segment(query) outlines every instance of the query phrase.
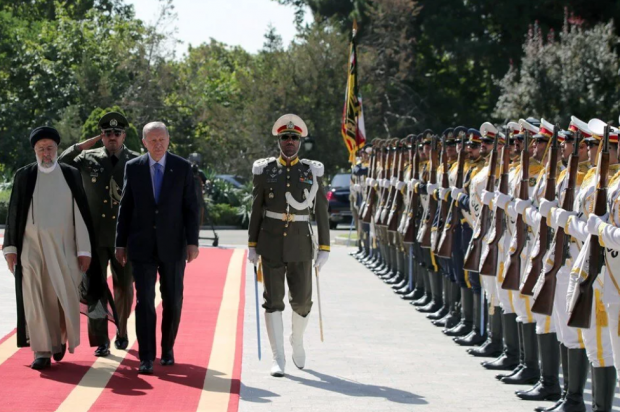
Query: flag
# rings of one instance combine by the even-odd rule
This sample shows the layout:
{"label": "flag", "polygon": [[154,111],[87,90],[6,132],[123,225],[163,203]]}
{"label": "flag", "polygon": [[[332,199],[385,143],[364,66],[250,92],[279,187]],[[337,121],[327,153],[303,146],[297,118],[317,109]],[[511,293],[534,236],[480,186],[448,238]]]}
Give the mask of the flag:
{"label": "flag", "polygon": [[349,153],[349,162],[354,164],[356,152],[365,145],[366,138],[362,102],[362,97],[358,87],[357,68],[357,47],[356,43],[357,25],[354,21],[351,42],[348,73],[341,127],[342,136]]}

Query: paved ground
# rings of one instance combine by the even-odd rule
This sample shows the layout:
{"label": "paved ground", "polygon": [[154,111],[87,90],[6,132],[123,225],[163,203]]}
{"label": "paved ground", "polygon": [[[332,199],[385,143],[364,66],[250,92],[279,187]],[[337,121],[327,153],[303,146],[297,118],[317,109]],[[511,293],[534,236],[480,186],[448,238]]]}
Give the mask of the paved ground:
{"label": "paved ground", "polygon": [[[303,371],[297,370],[290,360],[290,345],[286,344],[288,363],[284,379],[269,377],[270,351],[262,317],[261,324],[262,361],[257,360],[257,347],[253,272],[248,266],[247,277],[240,412],[283,411],[409,411],[413,410],[436,411],[530,411],[538,404],[518,400],[513,393],[518,387],[503,385],[493,378],[494,373],[484,370],[479,364],[479,360],[469,356],[409,305],[396,298],[389,288],[347,254],[348,249],[342,246],[333,246],[330,259],[321,276],[322,304],[326,342],[320,343],[316,300],[306,334],[307,368]],[[15,308],[12,277],[4,261],[0,261],[0,337],[13,330],[15,322]],[[220,230],[220,244],[229,247],[244,247],[247,239],[244,231],[226,231]],[[290,307],[285,312],[285,337],[290,333]],[[333,231],[332,236],[347,234],[346,230]],[[613,411],[620,411],[616,405]]]}

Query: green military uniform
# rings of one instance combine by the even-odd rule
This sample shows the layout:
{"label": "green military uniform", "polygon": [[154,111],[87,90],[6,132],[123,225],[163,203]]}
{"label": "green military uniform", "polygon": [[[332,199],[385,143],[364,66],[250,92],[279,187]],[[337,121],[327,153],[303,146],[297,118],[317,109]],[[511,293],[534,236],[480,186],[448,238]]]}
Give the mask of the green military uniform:
{"label": "green military uniform", "polygon": [[[270,375],[277,377],[284,377],[285,361],[282,313],[284,309],[285,279],[289,287],[289,299],[292,309],[291,337],[293,363],[301,370],[305,365],[305,351],[303,345],[303,337],[312,305],[312,260],[319,271],[328,259],[330,247],[328,204],[322,181],[324,169],[320,162],[299,159],[296,152],[291,154],[291,149],[299,150],[300,139],[308,135],[307,127],[301,118],[293,114],[287,114],[279,118],[274,125],[271,133],[280,140],[279,147],[282,154],[279,158],[260,159],[253,164],[253,201],[249,227],[249,248],[248,259],[256,265],[261,257],[264,279],[263,307],[265,311],[265,324],[273,355],[273,361]],[[317,220],[318,244],[314,245],[313,229],[310,221],[311,213]]]}
{"label": "green military uniform", "polygon": [[[113,278],[114,301],[118,316],[118,334],[122,337],[127,337],[127,319],[131,311],[133,300],[133,280],[129,261],[123,268],[115,259],[115,243],[116,221],[123,183],[125,163],[140,155],[123,146],[114,165],[109,152],[104,147],[82,151],[77,145],[73,145],[61,154],[59,161],[69,164],[80,170],[93,222],[97,243],[97,250],[92,251],[98,255],[102,273],[107,273],[108,262],[110,262]],[[100,346],[109,343],[107,319],[94,320],[89,318],[89,339],[91,346]]]}
{"label": "green military uniform", "polygon": [[[307,217],[310,210],[296,210],[289,207],[285,195],[289,191],[296,200],[303,200],[305,188],[309,192],[315,178],[319,187],[314,202],[314,213],[317,221],[319,250],[329,251],[330,247],[328,206],[321,177],[314,176],[310,165],[296,157],[287,168],[285,160],[281,157],[258,160],[253,168],[254,176],[253,202],[249,228],[249,247],[256,247],[257,253],[261,256],[264,275],[264,307],[268,313],[284,310],[285,277],[289,286],[289,299],[292,309],[304,318],[310,311],[312,304],[312,271],[313,245],[311,227],[308,221],[287,222],[280,218],[266,217],[267,211],[284,216],[288,210],[290,214]],[[263,167],[255,166],[262,163]]]}

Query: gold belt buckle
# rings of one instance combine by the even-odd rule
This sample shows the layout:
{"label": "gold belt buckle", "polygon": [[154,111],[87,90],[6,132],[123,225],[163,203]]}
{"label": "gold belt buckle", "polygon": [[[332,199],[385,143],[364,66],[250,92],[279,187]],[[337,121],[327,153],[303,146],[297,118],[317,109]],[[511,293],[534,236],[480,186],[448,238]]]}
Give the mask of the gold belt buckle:
{"label": "gold belt buckle", "polygon": [[294,215],[287,212],[288,213],[283,213],[283,221],[286,222],[285,227],[288,227],[290,222],[293,222],[294,220]]}

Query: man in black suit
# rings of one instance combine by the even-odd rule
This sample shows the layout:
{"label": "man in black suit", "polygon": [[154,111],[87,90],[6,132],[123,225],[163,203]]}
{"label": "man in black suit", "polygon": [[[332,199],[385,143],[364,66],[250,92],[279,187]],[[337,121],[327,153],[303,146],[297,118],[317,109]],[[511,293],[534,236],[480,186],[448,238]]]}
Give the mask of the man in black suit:
{"label": "man in black suit", "polygon": [[169,136],[166,126],[160,122],[152,122],[143,127],[143,141],[148,153],[126,163],[123,191],[119,211],[116,240],[116,258],[122,265],[131,260],[136,290],[136,329],[139,346],[140,374],[152,374],[156,350],[156,309],[154,305],[156,277],[159,271],[163,309],[162,326],[162,353],[160,363],[165,366],[174,364],[173,348],[180,321],[183,296],[183,281],[185,265],[198,257],[199,208],[190,163],[184,159],[168,152]]}

